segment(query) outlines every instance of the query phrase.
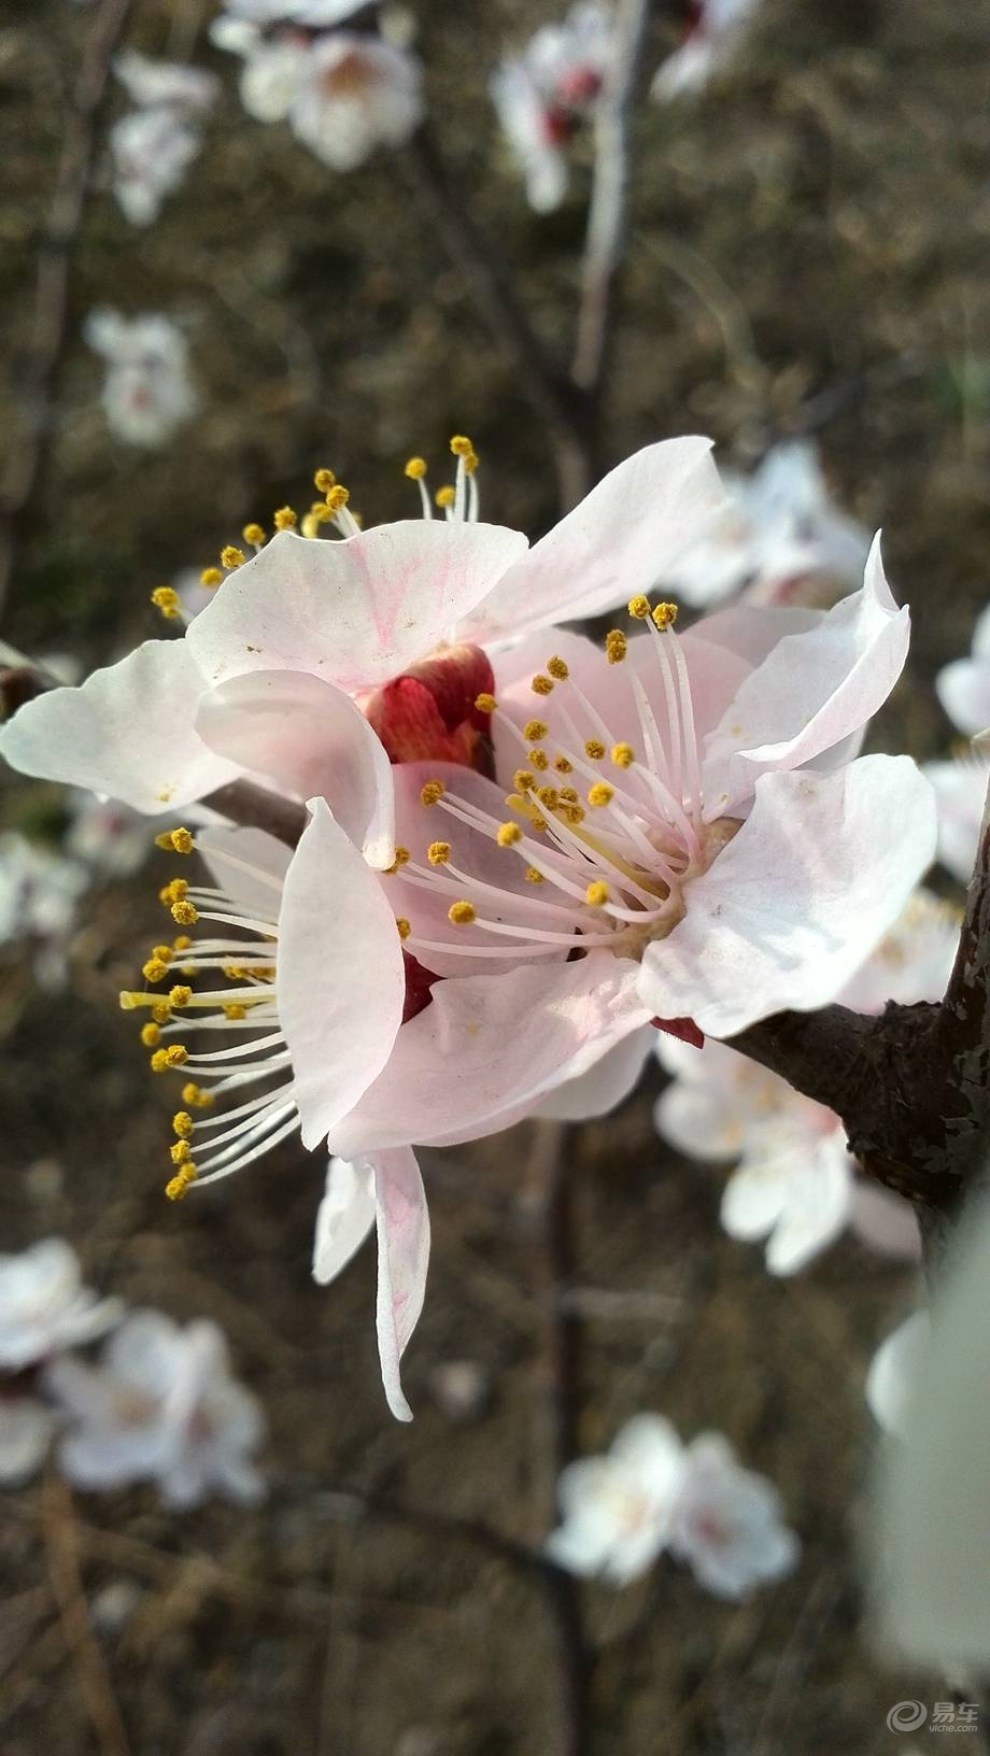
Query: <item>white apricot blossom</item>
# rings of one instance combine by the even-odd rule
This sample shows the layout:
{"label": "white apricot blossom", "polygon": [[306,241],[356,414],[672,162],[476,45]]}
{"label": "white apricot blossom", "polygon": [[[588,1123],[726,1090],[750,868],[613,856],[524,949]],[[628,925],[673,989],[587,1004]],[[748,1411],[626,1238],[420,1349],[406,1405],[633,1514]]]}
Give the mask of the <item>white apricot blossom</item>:
{"label": "white apricot blossom", "polygon": [[613,55],[613,20],[609,9],[593,0],[579,0],[560,22],[541,26],[519,56],[504,58],[491,80],[489,90],[507,142],[524,175],[529,206],[544,214],[558,208],[566,196],[569,178],[568,146],[575,132],[593,111]]}
{"label": "white apricot blossom", "polygon": [[57,1424],[57,1415],[44,1402],[29,1394],[25,1394],[6,1386],[0,1381],[0,1487],[14,1487],[22,1485],[33,1477],[45,1462]]}
{"label": "white apricot blossom", "polygon": [[148,226],[157,219],[164,199],[182,185],[188,168],[199,154],[202,144],[201,123],[217,98],[219,83],[213,74],[186,65],[156,61],[132,50],[115,57],[114,70],[135,108],[114,122],[110,135],[113,189],[124,215],[133,225]]}
{"label": "white apricot blossom", "polygon": [[937,856],[942,865],[963,885],[968,884],[973,872],[990,775],[990,763],[975,751],[956,758],[925,763],[922,771],[934,790],[938,816],[938,843]]}
{"label": "white apricot blossom", "polygon": [[971,737],[984,731],[990,724],[990,606],[981,613],[974,630],[970,655],[966,658],[954,661],[942,669],[936,678],[936,691],[943,708],[959,731]]}
{"label": "white apricot blossom", "polygon": [[690,1567],[699,1584],[714,1595],[732,1601],[745,1601],[758,1586],[774,1582],[792,1572],[801,1551],[796,1537],[783,1521],[781,1499],[775,1487],[765,1477],[741,1467],[729,1442],[719,1433],[700,1434],[686,1449],[681,1481],[674,1505],[668,1546],[673,1557]]}
{"label": "white apricot blossom", "polygon": [[64,986],[68,973],[67,950],[76,921],[78,905],[88,885],[90,876],[81,861],[35,843],[14,830],[0,834],[0,946],[24,946],[31,952],[38,981],[43,988],[54,992]]}
{"label": "white apricot blossom", "polygon": [[18,1254],[0,1256],[0,1373],[17,1373],[36,1366],[70,1348],[84,1345],[101,1336],[119,1320],[123,1308],[117,1299],[102,1300],[83,1285],[79,1262],[72,1248],[62,1240],[53,1238],[38,1243]]}
{"label": "white apricot blossom", "polygon": [[192,419],[199,405],[189,374],[188,347],[184,334],[168,317],[156,313],[128,319],[116,311],[104,308],[91,312],[83,328],[86,343],[105,360],[107,369],[102,398],[108,424],[115,437],[132,446],[156,449],[167,443],[178,429]]}
{"label": "white apricot blossom", "polygon": [[214,1493],[246,1505],[264,1497],[264,1482],[251,1459],[263,1438],[264,1420],[257,1399],[231,1376],[226,1341],[216,1325],[203,1319],[181,1327],[162,1314],[151,1310],[131,1313],[108,1342],[98,1367],[65,1358],[55,1361],[45,1375],[45,1387],[70,1425],[59,1449],[59,1465],[70,1483],[87,1490],[108,1489],[140,1481],[156,1481],[165,1505],[179,1509],[194,1508]]}
{"label": "white apricot blossom", "polygon": [[695,93],[703,89],[714,75],[722,71],[733,59],[760,0],[697,0],[682,46],[661,64],[653,78],[650,95],[656,102],[664,102],[686,93]]}

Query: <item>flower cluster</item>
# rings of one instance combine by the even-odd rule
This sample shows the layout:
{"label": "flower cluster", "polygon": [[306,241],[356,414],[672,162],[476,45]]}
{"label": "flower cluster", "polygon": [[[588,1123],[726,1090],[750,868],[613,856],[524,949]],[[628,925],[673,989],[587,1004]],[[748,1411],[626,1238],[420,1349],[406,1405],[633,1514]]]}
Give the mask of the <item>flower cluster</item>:
{"label": "flower cluster", "polygon": [[117,56],[113,69],[135,107],[114,123],[110,133],[113,191],[125,216],[135,226],[148,226],[157,219],[164,199],[182,185],[186,172],[201,150],[200,122],[216,101],[219,85],[214,75],[185,65],[154,61],[132,49]]}
{"label": "flower cluster", "polygon": [[779,1496],[771,1482],[741,1467],[724,1436],[706,1432],[685,1447],[670,1422],[653,1414],[634,1417],[617,1435],[608,1454],[571,1463],[562,1473],[557,1493],[564,1521],[547,1542],[548,1553],[560,1566],[580,1576],[599,1576],[619,1587],[643,1575],[664,1551],[691,1569],[700,1585],[716,1596],[733,1601],[744,1601],[758,1586],[785,1577],[797,1563],[800,1545],[783,1521]]}
{"label": "flower cluster", "polygon": [[287,121],[296,137],[321,161],[336,171],[349,171],[362,164],[378,146],[401,146],[420,123],[424,114],[419,63],[406,48],[384,39],[376,29],[360,28],[353,15],[368,13],[367,0],[227,0],[226,9],[210,28],[213,43],[243,59],[240,93],[245,110],[260,122]]}
{"label": "flower cluster", "polygon": [[[0,1256],[0,1483],[11,1485],[25,1481],[42,1466],[54,1436],[59,1435],[58,1464],[66,1479],[82,1489],[105,1489],[140,1481],[156,1481],[166,1506],[182,1508],[198,1505],[214,1491],[245,1504],[263,1494],[263,1482],[249,1459],[263,1436],[263,1420],[256,1399],[231,1377],[225,1339],[214,1323],[196,1320],[183,1329],[158,1311],[142,1310],[128,1314],[118,1299],[100,1300],[82,1284],[78,1261],[67,1243],[51,1238],[15,1256]],[[72,1352],[108,1335],[98,1366],[82,1362]]]}
{"label": "flower cluster", "polygon": [[147,314],[129,320],[116,311],[104,307],[88,314],[83,333],[88,346],[103,358],[107,367],[102,399],[107,421],[112,433],[125,444],[148,449],[160,448],[195,415],[199,403],[189,375],[188,348],[185,336],[172,320],[161,314]]}
{"label": "flower cluster", "polygon": [[[317,472],[318,502],[302,522],[282,508],[273,538],[252,526],[253,557],[232,545],[210,573],[215,595],[176,640],[152,641],[81,685],[27,704],[0,735],[0,750],[20,770],[89,787],[147,813],[184,809],[239,779],[309,805],[309,819],[295,849],[256,829],[179,827],[162,841],[180,859],[196,848],[209,870],[170,878],[160,895],[174,926],[143,964],[144,986],[121,996],[140,1015],[153,1072],[181,1078],[170,1193],[230,1175],[294,1134],[333,1155],[316,1265],[329,1280],[373,1226],[379,1239],[379,1338],[389,1405],[408,1418],[398,1364],[422,1303],[430,1234],[414,1146],[457,1144],[547,1110],[576,1117],[606,1112],[633,1086],[658,1026],[724,1039],[783,1008],[814,1009],[839,995],[897,918],[934,854],[935,819],[929,788],[908,758],[856,755],[863,727],[895,683],[908,648],[907,612],[894,604],[875,544],[862,588],[825,613],[750,606],[709,616],[681,635],[674,605],[649,597],[653,581],[724,512],[724,494],[703,439],[654,444],[619,466],[540,543],[480,519],[475,448],[455,437],[456,481],[431,500],[422,458],[406,465],[426,516],[362,530],[331,471]],[[623,614],[601,644],[556,625],[622,606]]]}
{"label": "flower cluster", "polygon": [[490,82],[492,98],[503,133],[525,179],[527,199],[534,210],[545,214],[559,207],[566,196],[569,179],[569,148],[576,132],[592,113],[613,55],[613,23],[609,9],[595,0],[577,0],[561,23],[541,26],[518,57],[505,57]]}

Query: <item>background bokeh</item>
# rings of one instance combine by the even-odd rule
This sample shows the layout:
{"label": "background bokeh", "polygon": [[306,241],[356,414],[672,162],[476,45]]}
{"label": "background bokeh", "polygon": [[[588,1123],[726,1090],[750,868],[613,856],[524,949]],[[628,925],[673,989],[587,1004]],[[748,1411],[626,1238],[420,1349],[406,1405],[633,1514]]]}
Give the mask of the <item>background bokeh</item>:
{"label": "background bokeh", "polygon": [[[554,1749],[561,1691],[554,1622],[541,1581],[470,1529],[473,1521],[539,1543],[551,1519],[552,1451],[546,1432],[548,1267],[528,1129],[424,1159],[435,1238],[427,1305],[405,1369],[415,1423],[394,1425],[381,1396],[373,1332],[373,1250],[327,1292],[310,1281],[311,1233],[325,1167],[290,1149],[176,1208],[161,1199],[170,1106],[115,1001],[158,932],[155,860],[132,885],[106,885],[86,902],[64,994],[39,994],[28,961],[6,956],[0,974],[3,1249],[58,1232],[78,1246],[92,1285],[182,1317],[215,1316],[269,1417],[267,1505],[166,1515],[150,1490],[77,1499],[71,1523],[99,1646],[134,1756],[525,1756]],[[873,746],[934,756],[952,737],[930,688],[935,669],[963,652],[986,594],[990,504],[990,17],[979,0],[769,0],[731,71],[694,104],[637,108],[629,256],[606,407],[609,462],[654,438],[703,429],[745,467],[781,435],[813,434],[841,505],[884,534],[888,572],[917,630],[907,676],[871,735]],[[150,232],[132,230],[98,176],[76,245],[50,455],[19,538],[3,637],[30,654],[73,651],[90,667],[161,631],[147,594],[286,502],[307,504],[313,467],[333,466],[370,523],[415,510],[401,464],[415,450],[442,465],[450,432],[469,432],[479,450],[485,515],[537,534],[557,515],[555,471],[512,362],[492,338],[421,207],[403,155],[382,155],[348,178],[329,174],[279,127],[263,128],[240,112],[230,61],[206,48],[200,0],[135,0],[126,40],[155,55],[188,38],[227,84],[200,160]],[[659,1070],[622,1113],[569,1138],[580,1337],[580,1446],[602,1450],[624,1418],[647,1407],[669,1414],[685,1435],[714,1425],[779,1486],[805,1552],[795,1576],[741,1608],[715,1602],[669,1565],[622,1594],[586,1587],[587,1620],[597,1643],[592,1750],[605,1756],[903,1748],[884,1725],[889,1705],[938,1686],[884,1669],[869,1645],[857,1560],[874,1435],[861,1395],[866,1360],[913,1298],[912,1277],[844,1240],[797,1280],[770,1281],[759,1250],[731,1243],[717,1229],[720,1174],[676,1157],[652,1132]],[[437,133],[545,341],[567,358],[573,325],[586,181],[550,219],[531,216],[497,139],[485,84],[498,55],[553,8],[422,0],[419,39]],[[0,151],[8,197],[0,214],[0,431],[16,446],[40,246],[66,123],[67,93],[94,11],[66,0],[0,5]],[[0,1496],[0,1556],[9,1598],[0,1615],[0,1749],[8,1756],[104,1751],[71,1621],[60,1609],[52,1505],[43,1488]],[[80,339],[86,312],[165,310],[187,330],[202,414],[163,452],[130,451],[109,435],[99,401],[101,364]],[[64,810],[57,789],[3,777],[3,823],[56,836]],[[451,1363],[473,1364],[483,1391],[466,1414],[451,1401]],[[648,67],[675,41],[674,20],[657,9]]]}

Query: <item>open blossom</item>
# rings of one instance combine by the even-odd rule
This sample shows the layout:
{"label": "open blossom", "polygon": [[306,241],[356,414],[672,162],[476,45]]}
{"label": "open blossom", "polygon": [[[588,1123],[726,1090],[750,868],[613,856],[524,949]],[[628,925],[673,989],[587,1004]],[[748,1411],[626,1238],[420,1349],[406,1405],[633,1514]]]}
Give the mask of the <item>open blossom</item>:
{"label": "open blossom", "polygon": [[33,843],[14,830],[0,834],[0,945],[26,945],[33,953],[35,972],[41,985],[53,992],[63,986],[67,977],[67,947],[74,927],[78,903],[90,880],[85,866],[75,857],[69,858]]}
{"label": "open blossom", "polygon": [[128,319],[111,309],[99,309],[89,314],[83,332],[88,345],[106,361],[107,369],[102,400],[110,430],[126,444],[154,449],[163,445],[196,414],[198,403],[189,375],[187,342],[183,334],[167,316],[155,314]]}
{"label": "open blossom", "polygon": [[990,763],[974,751],[954,759],[931,762],[923,765],[923,772],[934,790],[938,815],[938,859],[955,878],[965,885],[972,875],[990,776]]}
{"label": "open blossom", "polygon": [[952,662],[941,670],[936,679],[936,690],[942,706],[959,731],[972,737],[990,727],[990,608],[986,608],[978,618],[974,631],[970,657]]}
{"label": "open blossom", "polygon": [[361,165],[378,146],[401,146],[421,123],[424,113],[421,66],[412,54],[372,33],[341,30],[339,26],[361,6],[325,3],[267,5],[232,5],[211,27],[215,44],[241,57],[244,63],[240,88],[244,108],[259,121],[287,120],[297,138],[330,168],[344,172]]}
{"label": "open blossom", "polygon": [[127,219],[136,226],[150,225],[158,216],[163,200],[180,186],[201,147],[200,122],[215,100],[220,85],[212,74],[184,65],[156,61],[131,50],[115,58],[114,71],[136,107],[115,122],[109,134],[114,192]]}
{"label": "open blossom", "polygon": [[[657,1131],[683,1152],[702,1158],[739,1160],[722,1194],[721,1221],[729,1235],[742,1241],[766,1240],[766,1268],[783,1276],[801,1270],[849,1226],[865,1243],[887,1254],[915,1256],[918,1248],[917,1228],[911,1207],[890,1192],[861,1180],[847,1147],[844,1125],[832,1111],[797,1092],[787,1082],[726,1045],[710,1041],[702,1049],[661,1036],[656,1043],[657,1056],[675,1078],[655,1105]],[[942,997],[954,959],[958,936],[957,913],[926,891],[918,891],[901,917],[839,997],[844,1004],[863,1012],[879,1012],[889,999],[905,1004]]]}
{"label": "open blossom", "polygon": [[690,1567],[701,1585],[716,1595],[733,1600],[745,1599],[757,1585],[782,1577],[795,1566],[798,1542],[782,1521],[779,1497],[769,1481],[740,1467],[728,1442],[718,1434],[703,1434],[685,1448],[672,1425],[657,1415],[636,1416],[620,1431],[607,1455],[573,1462],[562,1473],[557,1491],[564,1522],[548,1541],[547,1552],[561,1567],[582,1576],[598,1575],[619,1586],[642,1576],[665,1550]]}
{"label": "open blossom", "polygon": [[745,591],[748,602],[794,603],[818,588],[830,588],[836,596],[859,585],[870,546],[869,532],[836,508],[828,491],[815,447],[808,441],[793,440],[774,445],[750,477],[725,473],[730,499],[725,515],[707,536],[678,556],[670,574],[657,582],[692,606],[706,608]]}
{"label": "open blossom", "polygon": [[503,60],[491,81],[490,90],[501,127],[525,177],[528,202],[536,212],[554,211],[565,198],[568,184],[568,145],[575,131],[592,110],[612,57],[613,27],[609,9],[590,0],[579,0],[561,22],[540,27],[520,56]]}
{"label": "open blossom", "polygon": [[101,1300],[82,1284],[79,1262],[70,1246],[60,1239],[47,1239],[16,1255],[0,1255],[0,1373],[17,1373],[37,1366],[65,1349],[86,1344],[103,1334],[118,1321],[123,1308],[116,1299]]}
{"label": "open blossom", "polygon": [[661,64],[653,79],[651,95],[655,101],[664,102],[685,92],[695,92],[705,87],[710,78],[730,62],[758,5],[760,0],[694,0],[688,31],[680,48]]}
{"label": "open blossom", "polygon": [[258,1401],[231,1376],[226,1341],[214,1323],[199,1320],[182,1328],[157,1311],[139,1311],[129,1315],[107,1344],[98,1368],[67,1359],[57,1360],[46,1373],[46,1388],[71,1424],[58,1454],[66,1478],[83,1489],[107,1489],[139,1481],[157,1481],[166,1505],[177,1508],[196,1507],[214,1492],[244,1504],[263,1497],[264,1484],[251,1459],[263,1436],[264,1424]]}
{"label": "open blossom", "polygon": [[[173,1158],[180,1187],[237,1169],[295,1130],[345,1163],[365,1234],[373,1195],[380,1242],[380,1334],[390,1403],[405,1414],[396,1363],[422,1296],[427,1230],[413,1144],[450,1145],[510,1125],[608,1063],[608,1077],[583,1087],[590,1110],[618,1101],[613,1052],[635,1041],[621,1076],[634,1080],[651,1020],[687,1019],[721,1037],[784,1007],[813,1008],[832,999],[892,923],[931,856],[935,832],[929,790],[906,758],[849,758],[860,729],[894,684],[907,648],[907,612],[896,609],[875,550],[861,591],[823,615],[754,609],[717,616],[678,636],[671,605],[651,605],[644,592],[668,551],[708,520],[720,497],[705,444],[687,439],[649,448],[618,469],[532,550],[518,533],[479,523],[472,449],[461,440],[451,516],[358,530],[336,485],[326,500],[342,542],[280,534],[231,574],[177,642],[152,642],[83,685],[28,704],[3,731],[0,748],[18,768],[90,786],[149,811],[190,802],[243,775],[310,803],[311,817],[294,854],[251,831],[198,837],[217,883],[171,881],[162,896],[183,929],[202,920],[207,938],[181,941],[181,967],[211,979],[202,991],[168,973],[180,945],[156,947],[144,971],[153,991],[124,998],[152,1010],[143,1034],[157,1071],[180,1067],[191,1094],[177,1117]],[[631,633],[614,628],[604,646],[549,627],[556,616],[592,614],[630,594]],[[232,1032],[233,1046],[199,1052],[198,1030]],[[171,843],[182,854],[194,839],[181,829]]]}

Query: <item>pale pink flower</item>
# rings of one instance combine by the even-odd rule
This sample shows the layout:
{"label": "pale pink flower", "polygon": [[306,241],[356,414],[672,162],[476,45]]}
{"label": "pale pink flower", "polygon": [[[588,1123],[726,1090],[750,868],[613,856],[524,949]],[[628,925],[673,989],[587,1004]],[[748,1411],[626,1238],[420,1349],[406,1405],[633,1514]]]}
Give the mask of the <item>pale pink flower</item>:
{"label": "pale pink flower", "polygon": [[187,170],[201,149],[200,121],[214,102],[220,86],[214,75],[185,65],[155,61],[132,50],[115,57],[114,70],[136,108],[115,122],[109,133],[114,192],[125,215],[132,224],[144,226],[155,222],[164,199],[182,184]]}
{"label": "pale pink flower", "polygon": [[801,1546],[783,1521],[780,1497],[775,1487],[764,1477],[740,1467],[730,1443],[720,1434],[711,1433],[698,1436],[686,1450],[672,1515],[668,1544],[672,1556],[689,1565],[699,1583],[714,1595],[733,1601],[744,1601],[759,1586],[787,1576],[797,1564]]}
{"label": "pale pink flower", "polygon": [[990,764],[975,752],[958,758],[924,764],[922,771],[934,789],[938,814],[938,859],[958,881],[966,886],[972,876],[990,775]]}
{"label": "pale pink flower", "polygon": [[975,626],[970,657],[952,662],[941,670],[936,678],[936,690],[942,706],[959,731],[971,737],[990,727],[990,607],[981,613]]}
{"label": "pale pink flower", "polygon": [[647,1571],[669,1543],[678,1491],[681,1485],[685,1450],[670,1422],[656,1415],[640,1415],[629,1421],[616,1437],[607,1455],[571,1462],[559,1477],[558,1496],[563,1522],[547,1541],[547,1553],[561,1567],[580,1576],[600,1575],[616,1586],[629,1583]]}
{"label": "pale pink flower", "polygon": [[111,800],[101,799],[80,789],[71,796],[69,806],[72,814],[64,843],[66,851],[72,860],[80,862],[92,876],[114,879],[126,878],[137,872],[144,863],[152,845],[153,829],[147,817]]}
{"label": "pale pink flower", "polygon": [[927,1310],[921,1310],[902,1322],[884,1341],[873,1356],[865,1383],[865,1396],[872,1414],[883,1431],[904,1438],[916,1397],[916,1387],[922,1378],[931,1341],[931,1319]]}
{"label": "pale pink flower", "polygon": [[196,414],[198,401],[190,379],[186,338],[173,322],[164,315],[147,315],[128,320],[112,309],[100,309],[90,313],[83,330],[87,344],[106,361],[107,370],[102,399],[108,423],[114,435],[126,444],[154,449],[163,445]]}
{"label": "pale pink flower", "polygon": [[117,1299],[102,1300],[83,1285],[76,1253],[63,1240],[51,1238],[30,1247],[20,1254],[0,1256],[0,1373],[14,1373],[33,1368],[66,1349],[83,1345],[101,1336],[119,1320],[123,1308]]}
{"label": "pale pink flower", "polygon": [[108,1343],[98,1368],[67,1359],[58,1360],[46,1371],[46,1389],[72,1424],[59,1449],[59,1463],[68,1480],[81,1489],[102,1490],[142,1481],[156,1481],[166,1505],[180,1510],[200,1505],[212,1492],[246,1505],[264,1496],[264,1482],[250,1458],[263,1437],[264,1423],[258,1400],[231,1376],[225,1338],[213,1322],[195,1321],[183,1329],[155,1310],[131,1313]]}
{"label": "pale pink flower", "polygon": [[684,93],[696,92],[704,88],[712,77],[730,63],[760,0],[697,0],[693,19],[682,46],[663,62],[655,74],[651,88],[651,97],[658,102],[664,102]]}
{"label": "pale pink flower", "polygon": [[569,175],[567,146],[575,130],[592,111],[613,55],[613,25],[610,10],[589,0],[582,0],[558,23],[540,27],[520,56],[504,59],[490,82],[490,91],[503,132],[525,176],[528,201],[536,212],[548,212],[558,208],[566,195]]}

